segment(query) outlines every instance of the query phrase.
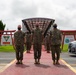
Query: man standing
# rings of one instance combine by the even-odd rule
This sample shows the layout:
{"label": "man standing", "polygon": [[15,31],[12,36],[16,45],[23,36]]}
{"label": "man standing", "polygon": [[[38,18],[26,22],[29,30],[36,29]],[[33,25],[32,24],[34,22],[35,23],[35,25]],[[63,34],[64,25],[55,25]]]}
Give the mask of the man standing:
{"label": "man standing", "polygon": [[50,36],[48,32],[45,37],[45,46],[47,53],[50,53]]}
{"label": "man standing", "polygon": [[32,40],[30,39],[32,39],[31,34],[32,33],[28,32],[26,34],[26,47],[27,53],[30,53],[31,45]]}
{"label": "man standing", "polygon": [[[54,28],[51,32],[50,35],[51,33],[51,45],[52,57],[53,63],[54,65],[57,64],[59,65],[60,63],[59,64],[60,52],[61,40],[61,33],[59,29],[57,29],[57,24],[54,24],[53,27]],[[56,56],[55,57],[55,55],[56,55]]]}
{"label": "man standing", "polygon": [[21,25],[18,25],[18,32],[17,30],[14,34],[14,45],[16,52],[16,57],[17,61],[16,64],[22,64],[23,56],[24,47],[25,35],[21,30]]}
{"label": "man standing", "polygon": [[41,53],[42,45],[42,32],[39,28],[39,26],[40,25],[36,24],[36,28],[33,32],[33,44],[34,54],[35,64],[40,64]]}

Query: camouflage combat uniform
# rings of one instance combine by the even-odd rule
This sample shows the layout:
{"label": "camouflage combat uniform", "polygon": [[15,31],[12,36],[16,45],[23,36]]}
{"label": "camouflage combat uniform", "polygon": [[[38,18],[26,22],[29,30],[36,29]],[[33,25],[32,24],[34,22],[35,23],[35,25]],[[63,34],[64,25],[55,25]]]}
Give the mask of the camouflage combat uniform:
{"label": "camouflage combat uniform", "polygon": [[26,36],[26,48],[27,52],[29,52],[31,48],[31,40],[32,38],[30,33],[27,33]]}
{"label": "camouflage combat uniform", "polygon": [[23,60],[23,56],[24,46],[24,39],[25,35],[22,31],[18,31],[14,33],[14,41],[15,39],[14,43],[15,41],[16,54],[16,59],[19,60]]}
{"label": "camouflage combat uniform", "polygon": [[48,54],[50,51],[50,37],[48,33],[45,37],[45,47],[47,51]]}
{"label": "camouflage combat uniform", "polygon": [[33,33],[33,43],[34,55],[34,59],[40,59],[41,58],[41,54],[42,42],[42,31],[38,28],[34,30]]}
{"label": "camouflage combat uniform", "polygon": [[[50,35],[51,33],[51,47],[52,55],[52,59],[55,63],[55,58],[57,63],[60,57],[60,52],[61,40],[61,34],[60,30],[56,29],[52,31],[51,31]],[[55,55],[56,52],[56,57]]]}

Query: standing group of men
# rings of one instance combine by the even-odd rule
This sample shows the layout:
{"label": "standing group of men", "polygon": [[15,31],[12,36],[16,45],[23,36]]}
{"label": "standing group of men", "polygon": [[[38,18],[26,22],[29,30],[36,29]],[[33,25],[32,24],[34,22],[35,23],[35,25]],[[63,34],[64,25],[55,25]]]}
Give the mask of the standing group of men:
{"label": "standing group of men", "polygon": [[[29,40],[30,36],[31,35],[24,35],[26,34],[22,32],[21,29],[21,25],[18,26],[18,32],[17,30],[14,34],[14,46],[16,51],[16,55],[17,63],[15,64],[22,64],[23,57],[24,45],[25,43],[27,51],[28,52],[30,52],[31,45],[30,44],[31,42],[29,41],[32,41],[30,38]],[[50,34],[50,38],[47,38],[46,39],[48,42],[48,39],[50,39],[51,44],[50,45],[47,43],[47,52],[49,52],[50,51],[49,46],[52,46],[51,47],[51,51],[53,63],[54,65],[57,64],[59,65],[60,52],[61,40],[61,33],[59,29],[57,29],[57,24],[54,24],[53,27],[54,29],[51,31],[50,32],[49,36]],[[32,32],[33,44],[34,54],[35,64],[40,64],[41,52],[42,47],[42,43],[43,37],[42,30],[40,29],[38,24],[36,24],[36,29],[32,31]],[[29,34],[28,31],[27,34]],[[48,35],[49,34],[45,35],[48,36]]]}

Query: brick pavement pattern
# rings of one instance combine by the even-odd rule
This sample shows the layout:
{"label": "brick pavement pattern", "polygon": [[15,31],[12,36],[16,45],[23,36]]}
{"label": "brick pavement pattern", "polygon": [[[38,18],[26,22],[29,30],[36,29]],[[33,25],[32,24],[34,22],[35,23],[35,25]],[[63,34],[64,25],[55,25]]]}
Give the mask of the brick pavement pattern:
{"label": "brick pavement pattern", "polygon": [[31,50],[31,53],[25,53],[24,56],[23,60],[24,58],[23,63],[25,64],[21,65],[16,65],[15,63],[17,62],[15,62],[8,67],[2,72],[1,71],[0,75],[76,75],[76,73],[75,73],[70,69],[60,60],[60,64],[62,65],[53,65],[52,62],[51,58],[51,54],[46,52],[45,50],[42,50],[42,54],[40,63],[42,64],[36,64],[38,65],[34,64],[34,59],[33,50]]}

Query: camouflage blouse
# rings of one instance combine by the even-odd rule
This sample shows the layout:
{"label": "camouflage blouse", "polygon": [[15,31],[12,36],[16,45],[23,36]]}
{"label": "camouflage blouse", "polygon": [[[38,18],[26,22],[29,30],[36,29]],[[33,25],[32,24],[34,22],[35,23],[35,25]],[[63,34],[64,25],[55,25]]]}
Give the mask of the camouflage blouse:
{"label": "camouflage blouse", "polygon": [[61,31],[57,29],[54,30],[50,32],[51,38],[51,45],[61,45]]}
{"label": "camouflage blouse", "polygon": [[15,42],[14,40],[15,44],[16,45],[23,45],[24,43],[25,33],[21,31],[18,31],[14,33],[14,38]]}

